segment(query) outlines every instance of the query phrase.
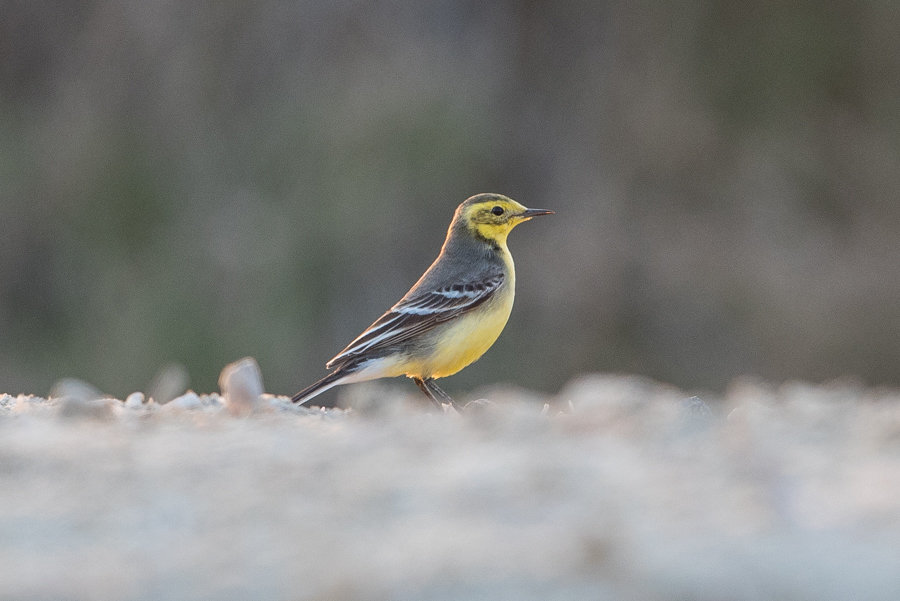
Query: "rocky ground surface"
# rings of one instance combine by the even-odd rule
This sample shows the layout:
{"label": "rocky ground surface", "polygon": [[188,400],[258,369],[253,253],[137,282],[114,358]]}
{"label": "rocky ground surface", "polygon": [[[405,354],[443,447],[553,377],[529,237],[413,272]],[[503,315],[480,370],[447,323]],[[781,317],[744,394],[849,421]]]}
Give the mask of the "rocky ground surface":
{"label": "rocky ground surface", "polygon": [[846,383],[769,385],[748,380],[735,383],[723,398],[701,400],[636,376],[590,375],[576,379],[551,399],[509,387],[490,390],[464,413],[440,413],[389,384],[345,388],[350,410],[295,407],[287,398],[264,395],[255,363],[246,360],[223,371],[221,394],[180,393],[163,405],[138,392],[122,400],[98,398],[89,386],[63,382],[51,399],[0,394],[0,599],[92,599],[563,600],[605,599],[782,600],[900,599],[900,392]]}

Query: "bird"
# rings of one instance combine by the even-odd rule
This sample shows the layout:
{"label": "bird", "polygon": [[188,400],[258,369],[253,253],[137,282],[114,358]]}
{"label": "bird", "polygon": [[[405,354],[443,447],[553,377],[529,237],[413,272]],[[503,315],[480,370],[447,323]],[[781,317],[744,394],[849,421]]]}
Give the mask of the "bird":
{"label": "bird", "polygon": [[319,394],[335,386],[382,378],[404,376],[411,378],[428,398],[441,410],[445,404],[459,408],[450,396],[435,384],[435,380],[455,374],[481,357],[495,342],[508,321],[515,296],[515,271],[513,259],[507,246],[507,236],[514,227],[535,217],[554,214],[551,210],[528,208],[502,194],[482,193],[469,197],[457,207],[438,257],[404,296],[327,363],[328,375],[293,395],[292,402],[303,404]]}

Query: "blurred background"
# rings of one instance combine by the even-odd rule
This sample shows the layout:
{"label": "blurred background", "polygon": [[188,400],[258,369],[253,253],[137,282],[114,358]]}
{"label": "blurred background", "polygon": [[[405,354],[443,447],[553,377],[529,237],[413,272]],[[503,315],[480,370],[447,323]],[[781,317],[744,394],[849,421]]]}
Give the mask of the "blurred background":
{"label": "blurred background", "polygon": [[481,361],[445,383],[451,394],[500,381],[552,392],[573,376],[586,371],[633,371],[690,389],[721,390],[742,373],[774,380],[857,377],[870,384],[900,385],[900,4],[881,0],[820,2],[442,1],[415,3],[330,1],[184,3],[160,0],[64,1],[7,0],[0,4],[0,391],[45,394],[60,376],[80,377],[117,396],[146,388],[163,365],[184,364],[194,390],[213,391],[222,365],[248,354],[258,359],[269,391],[289,395],[324,374],[324,363],[401,295],[436,256],[455,206],[472,193],[495,191],[558,215],[519,227],[509,240],[518,268],[517,303],[505,334]]}

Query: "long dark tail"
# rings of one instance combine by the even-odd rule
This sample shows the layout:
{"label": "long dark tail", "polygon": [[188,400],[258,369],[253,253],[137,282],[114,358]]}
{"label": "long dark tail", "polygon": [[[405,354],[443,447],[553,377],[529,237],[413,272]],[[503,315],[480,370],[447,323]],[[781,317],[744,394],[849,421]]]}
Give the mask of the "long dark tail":
{"label": "long dark tail", "polygon": [[342,379],[349,374],[339,369],[297,393],[292,398],[293,403],[303,404],[317,395],[339,384]]}

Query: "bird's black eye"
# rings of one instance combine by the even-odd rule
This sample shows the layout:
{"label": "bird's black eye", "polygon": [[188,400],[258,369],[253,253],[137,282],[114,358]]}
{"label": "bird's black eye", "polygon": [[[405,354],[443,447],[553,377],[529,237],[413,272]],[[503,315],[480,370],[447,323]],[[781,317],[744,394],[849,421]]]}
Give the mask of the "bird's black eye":
{"label": "bird's black eye", "polygon": [[504,209],[500,206],[494,206],[491,210],[491,211],[494,215],[499,216],[503,214],[504,213]]}

